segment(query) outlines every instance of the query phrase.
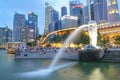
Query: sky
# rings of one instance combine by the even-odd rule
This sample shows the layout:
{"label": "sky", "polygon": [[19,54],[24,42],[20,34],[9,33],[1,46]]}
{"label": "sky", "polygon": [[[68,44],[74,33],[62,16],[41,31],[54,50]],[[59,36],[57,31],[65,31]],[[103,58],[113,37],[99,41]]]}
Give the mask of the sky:
{"label": "sky", "polygon": [[[38,25],[40,34],[43,34],[44,32],[45,19],[45,15],[44,15],[45,13],[44,2],[48,2],[52,4],[57,11],[60,11],[62,5],[63,6],[67,6],[68,9],[69,1],[70,0],[0,0],[0,27],[4,27],[7,26],[12,29],[13,29],[13,20],[15,12],[22,14],[25,14],[27,20],[28,16],[28,12],[32,11],[36,13],[38,16]],[[80,0],[84,5],[86,4],[85,1],[86,0]],[[119,5],[120,7],[120,0],[118,0]],[[69,9],[68,10],[69,12]]]}
{"label": "sky", "polygon": [[45,13],[44,2],[49,2],[53,5],[51,6],[54,6],[57,11],[60,11],[60,7],[63,5],[68,6],[69,2],[68,4],[69,0],[0,0],[0,27],[4,27],[7,26],[12,29],[13,29],[13,21],[15,12],[22,14],[25,14],[27,20],[28,16],[28,12],[32,11],[36,13],[38,16],[38,25],[40,34],[43,34],[44,32],[45,15],[44,15]]}

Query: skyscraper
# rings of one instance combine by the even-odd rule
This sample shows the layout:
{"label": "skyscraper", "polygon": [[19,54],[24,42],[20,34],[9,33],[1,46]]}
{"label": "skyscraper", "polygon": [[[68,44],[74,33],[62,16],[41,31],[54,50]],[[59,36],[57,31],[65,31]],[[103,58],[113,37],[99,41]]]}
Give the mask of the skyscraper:
{"label": "skyscraper", "polygon": [[107,5],[107,0],[94,0],[94,18],[97,23],[100,23],[102,21],[108,22],[108,18]]}
{"label": "skyscraper", "polygon": [[109,22],[112,22],[120,20],[119,19],[119,15],[118,4],[117,0],[108,0],[108,12]]}
{"label": "skyscraper", "polygon": [[51,12],[53,9],[53,7],[47,2],[45,2],[45,23],[44,34],[48,34],[49,32],[49,28],[51,21]]}
{"label": "skyscraper", "polygon": [[57,23],[59,15],[57,11],[56,10],[52,10],[51,13],[51,22],[49,28],[49,32],[55,31],[56,28],[54,27],[57,27]]}
{"label": "skyscraper", "polygon": [[12,42],[12,30],[7,27],[0,27],[0,45],[3,45],[7,43],[8,42]]}
{"label": "skyscraper", "polygon": [[26,20],[25,15],[16,13],[14,15],[13,28],[13,41],[16,42],[22,41],[23,36],[22,32],[23,34],[23,29],[25,26],[25,22]]}
{"label": "skyscraper", "polygon": [[32,22],[32,24],[33,22],[35,26],[38,26],[38,15],[33,12],[29,12],[28,15],[28,20]]}
{"label": "skyscraper", "polygon": [[62,6],[64,7],[61,7],[61,17],[65,15],[67,15],[67,10],[66,6]]}
{"label": "skyscraper", "polygon": [[39,34],[39,33],[38,29],[39,31],[38,26],[38,15],[33,12],[29,12],[28,15],[28,21],[33,24],[33,27],[35,27],[35,32],[34,37],[37,38]]}
{"label": "skyscraper", "polygon": [[88,5],[84,6],[84,24],[88,24],[89,20],[89,18],[92,20],[94,20],[94,3],[90,3],[90,18],[89,15],[89,9],[88,11],[89,7],[88,9],[89,6]]}
{"label": "skyscraper", "polygon": [[88,5],[84,6],[83,12],[84,16],[84,24],[87,24],[89,21],[89,15],[88,10],[88,6],[86,6]]}
{"label": "skyscraper", "polygon": [[67,28],[77,27],[78,26],[78,22],[76,21],[78,21],[78,17],[65,15],[65,17],[64,15],[61,19],[61,27],[62,29]]}
{"label": "skyscraper", "polygon": [[83,15],[83,5],[81,4],[79,0],[73,0],[69,2],[70,4],[70,16],[74,16],[78,17],[78,26],[82,25],[84,20]]}

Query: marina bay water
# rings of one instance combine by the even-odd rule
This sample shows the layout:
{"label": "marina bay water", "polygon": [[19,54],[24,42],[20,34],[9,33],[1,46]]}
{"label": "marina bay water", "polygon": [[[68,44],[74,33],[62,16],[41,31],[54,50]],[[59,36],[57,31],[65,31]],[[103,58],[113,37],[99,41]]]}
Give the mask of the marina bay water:
{"label": "marina bay water", "polygon": [[[75,35],[79,33],[82,29],[89,26],[90,25],[92,24],[87,24],[89,25],[83,25],[79,27],[74,31],[73,32],[64,42],[62,47],[61,47],[56,55],[52,61],[49,67],[48,68],[44,68],[34,71],[28,72],[24,72],[16,75],[18,76],[19,75],[23,77],[23,76],[26,77],[30,77],[28,78],[32,77],[31,78],[39,76],[44,77],[44,76],[48,76],[48,73],[50,76],[51,73],[57,70],[59,70],[68,66],[71,66],[75,64],[76,63],[68,63],[57,66],[55,65],[57,64],[59,60],[62,55],[62,54],[65,49],[65,44],[66,46],[69,42],[70,44],[70,42],[74,37]],[[97,36],[94,36],[92,37],[97,38]],[[96,26],[94,24],[91,26]],[[92,39],[91,39],[92,41],[94,40]],[[96,32],[97,34],[97,31]]]}
{"label": "marina bay water", "polygon": [[[14,54],[6,54],[8,53],[4,50],[0,50],[0,80],[120,80],[120,75],[119,77],[120,71],[120,67],[119,69],[120,64],[118,63],[111,63],[95,62],[88,62],[90,63],[84,62],[78,62],[74,65],[70,67],[68,67],[55,71],[51,74],[47,76],[43,77],[37,76],[38,77],[28,78],[31,76],[27,77],[20,77],[17,75],[14,74],[25,72],[29,72],[37,70],[41,68],[47,68],[49,64],[51,61],[51,59],[27,59],[17,60],[14,58]],[[64,63],[72,62],[70,61],[63,60],[57,63],[65,62]],[[42,74],[41,72],[40,74]]]}
{"label": "marina bay water", "polygon": [[52,61],[49,68],[47,69],[52,69],[57,63],[62,55],[64,50],[65,50],[65,44],[66,46],[69,42],[70,44],[71,39],[72,41],[74,37],[75,39],[75,35],[79,33],[83,28],[88,27],[88,25],[83,25],[79,27],[74,31],[72,32],[64,42],[62,47],[59,49],[57,54]]}
{"label": "marina bay water", "polygon": [[[71,39],[72,41],[74,37],[75,38],[76,35],[81,31],[82,31],[82,29],[87,27],[90,25],[88,24],[84,24],[86,25],[82,25],[72,32],[64,42],[62,47],[58,50],[58,52],[51,62],[52,63],[48,66],[49,67],[45,69],[43,68],[36,71],[28,72],[23,72],[21,75],[23,76],[24,74],[24,77],[29,77],[30,76],[32,77],[30,78],[35,77],[38,75],[42,77],[52,73],[53,71],[58,70],[67,66],[71,66],[76,63],[69,63],[68,65],[68,62],[66,66],[66,64],[59,65],[57,68],[56,65],[62,56],[63,53],[65,49],[65,47],[69,42],[70,44]],[[34,76],[31,76],[31,74],[34,74]],[[96,36],[93,38],[98,38]],[[42,74],[39,73],[44,73],[44,75]],[[93,24],[93,26],[94,26],[94,25]],[[92,32],[93,32],[93,31],[92,30]]]}

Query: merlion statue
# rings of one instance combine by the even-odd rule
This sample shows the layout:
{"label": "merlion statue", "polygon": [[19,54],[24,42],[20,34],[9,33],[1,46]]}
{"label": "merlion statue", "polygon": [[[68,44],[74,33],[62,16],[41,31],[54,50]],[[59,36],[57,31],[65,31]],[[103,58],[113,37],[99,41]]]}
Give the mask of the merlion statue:
{"label": "merlion statue", "polygon": [[88,26],[89,24],[88,29],[90,40],[90,45],[94,46],[95,48],[97,45],[97,23],[94,21],[89,21],[88,24]]}

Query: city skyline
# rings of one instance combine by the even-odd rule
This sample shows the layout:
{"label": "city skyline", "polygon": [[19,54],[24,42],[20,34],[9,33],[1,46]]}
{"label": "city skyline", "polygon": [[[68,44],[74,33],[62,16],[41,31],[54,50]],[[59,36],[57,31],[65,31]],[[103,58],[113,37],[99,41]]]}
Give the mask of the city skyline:
{"label": "city skyline", "polygon": [[[26,20],[28,18],[27,16],[30,11],[31,11],[35,12],[38,16],[38,25],[40,34],[43,34],[44,30],[45,23],[44,19],[45,21],[45,14],[44,16],[45,12],[45,8],[44,1],[47,1],[49,2],[50,1],[46,0],[41,0],[31,1],[33,0],[26,1],[20,0],[22,1],[11,0],[13,1],[8,1],[2,0],[0,4],[0,8],[2,12],[0,12],[0,27],[10,26],[8,27],[11,29],[13,29],[13,20],[15,12],[22,14],[24,14],[26,16]],[[62,5],[63,7],[63,5],[67,6],[69,5],[69,0],[63,1],[61,0],[59,6],[57,5],[51,4],[54,6],[58,6],[54,9],[57,9],[57,11],[60,11]],[[57,4],[58,0],[57,0],[55,4]],[[53,1],[55,0],[52,0],[51,1]],[[51,3],[53,2],[50,2]],[[66,2],[66,5],[65,4]]]}
{"label": "city skyline", "polygon": [[[13,25],[14,13],[16,12],[21,14],[25,14],[27,20],[28,17],[27,16],[30,11],[31,11],[35,12],[38,16],[38,21],[39,33],[42,34],[44,33],[45,19],[45,15],[44,17],[45,11],[45,6],[43,1],[50,1],[50,0],[37,0],[33,1],[34,0],[25,1],[21,0],[19,1],[13,0],[11,1],[1,0],[0,5],[0,11],[1,9],[0,16],[0,27],[4,27],[9,26],[10,29],[13,29]],[[61,10],[61,6],[65,5],[66,7],[67,5],[68,14],[69,12],[69,7],[68,9],[69,5],[68,7],[69,3],[69,0],[64,0],[66,1],[60,0],[61,1],[56,0],[56,2],[53,4],[53,5],[57,11],[60,11]],[[120,5],[120,0],[118,0],[118,5]],[[52,1],[55,1],[55,0],[52,0],[51,1],[51,3],[53,3]],[[83,2],[83,4],[85,4],[85,0]],[[59,5],[55,5],[58,3],[59,2]],[[120,7],[119,10],[120,12]],[[81,1],[82,3],[82,0]]]}

